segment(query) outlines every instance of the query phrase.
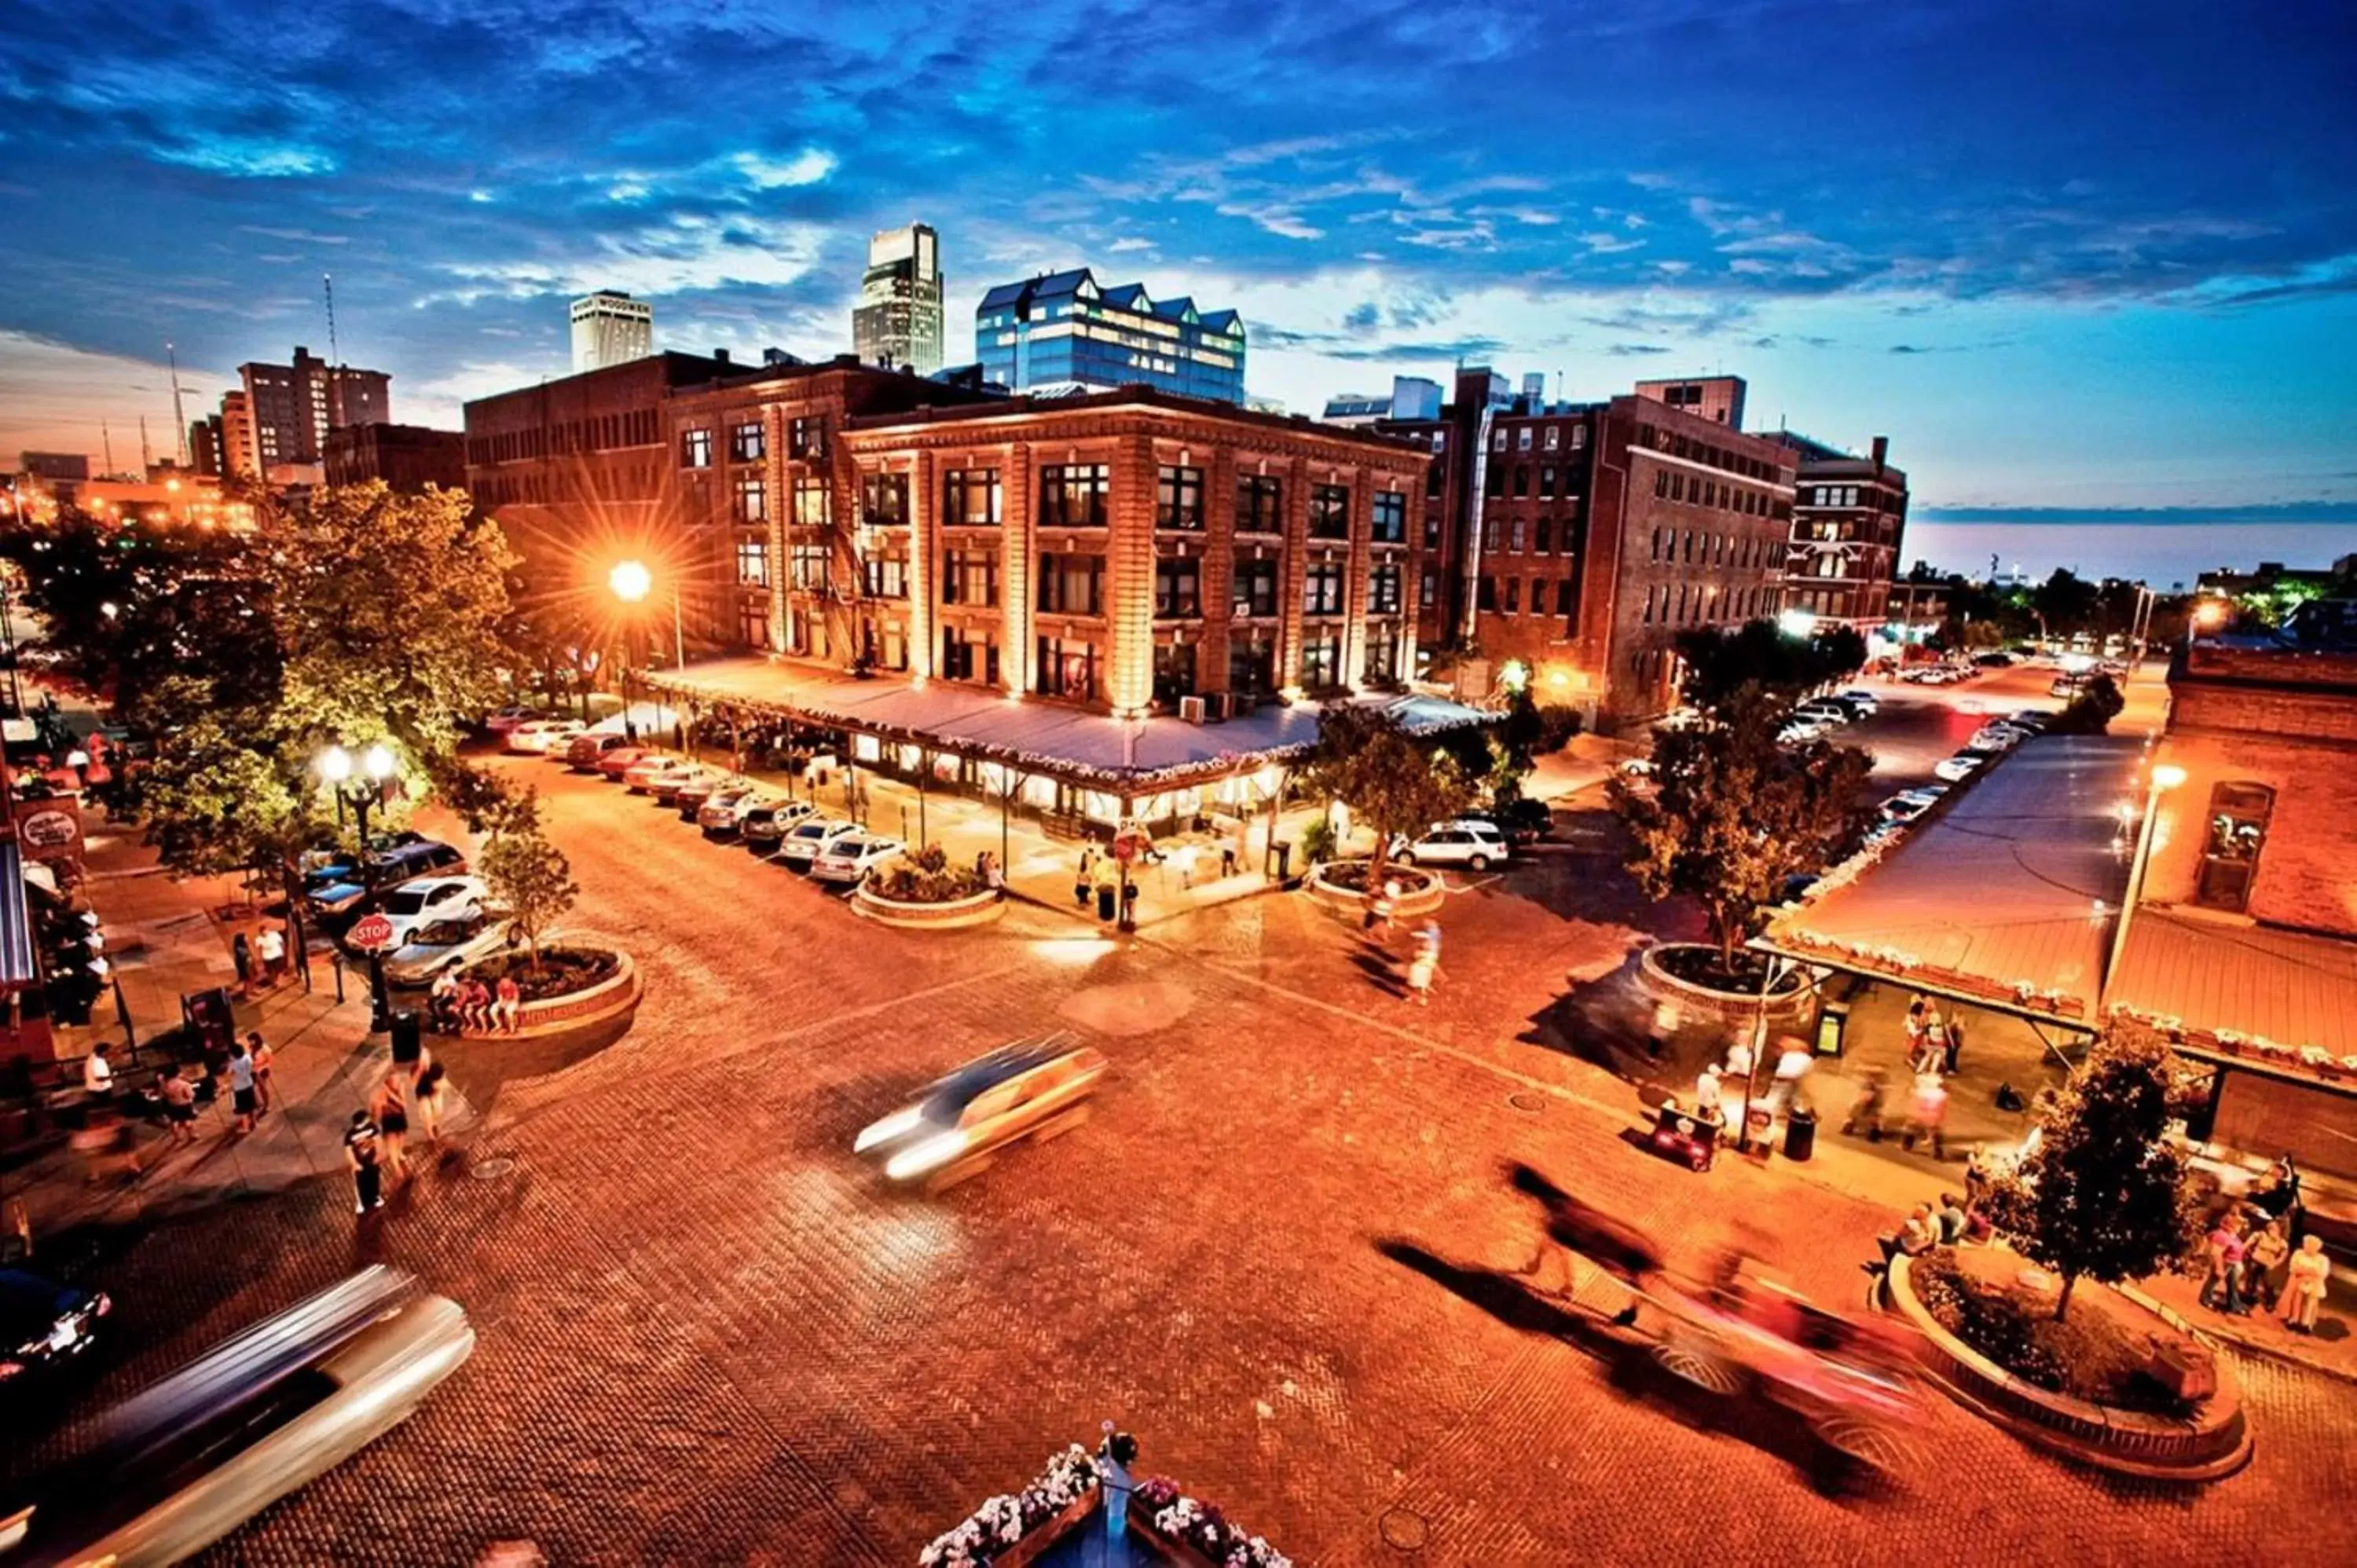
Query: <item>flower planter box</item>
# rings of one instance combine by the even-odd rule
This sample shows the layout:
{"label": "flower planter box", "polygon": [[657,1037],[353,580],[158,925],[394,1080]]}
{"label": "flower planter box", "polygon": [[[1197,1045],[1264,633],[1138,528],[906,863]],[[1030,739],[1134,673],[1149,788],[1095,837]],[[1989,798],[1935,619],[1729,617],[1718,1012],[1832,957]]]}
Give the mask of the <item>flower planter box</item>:
{"label": "flower planter box", "polygon": [[995,921],[1005,913],[1005,898],[995,889],[941,903],[917,903],[890,899],[870,891],[864,881],[855,889],[851,902],[854,910],[863,918],[904,929],[942,931],[965,929]]}
{"label": "flower planter box", "polygon": [[[1446,900],[1447,889],[1440,877],[1430,870],[1394,863],[1385,867],[1386,880],[1397,880],[1403,889],[1393,908],[1395,921],[1436,913]],[[1355,914],[1364,911],[1369,901],[1361,889],[1340,885],[1329,878],[1329,872],[1343,865],[1364,865],[1372,864],[1361,859],[1317,864],[1312,867],[1304,884],[1313,897],[1331,908]]]}
{"label": "flower planter box", "polygon": [[602,1025],[634,1013],[642,993],[642,981],[630,955],[619,950],[592,950],[610,952],[617,963],[616,972],[584,990],[562,996],[523,1003],[518,1029],[511,1033],[496,1030],[468,1030],[463,1038],[525,1038],[573,1032]]}
{"label": "flower planter box", "polygon": [[[1638,966],[1641,983],[1654,994],[1674,1000],[1682,1010],[1734,1024],[1753,1024],[1762,1013],[1760,994],[1725,991],[1682,979],[1663,967],[1658,956],[1666,947],[1714,950],[1700,943],[1659,943],[1643,950]],[[1814,988],[1805,984],[1793,984],[1785,991],[1768,997],[1765,1015],[1770,1026],[1798,1025],[1814,1005]]]}

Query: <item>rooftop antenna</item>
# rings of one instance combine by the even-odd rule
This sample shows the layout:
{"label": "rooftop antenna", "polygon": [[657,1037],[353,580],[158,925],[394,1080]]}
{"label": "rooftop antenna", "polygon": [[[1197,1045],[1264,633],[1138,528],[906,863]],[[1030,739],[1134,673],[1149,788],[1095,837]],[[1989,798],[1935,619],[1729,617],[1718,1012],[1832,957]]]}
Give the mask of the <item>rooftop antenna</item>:
{"label": "rooftop antenna", "polygon": [[138,418],[142,456],[142,473],[144,478],[145,472],[153,467],[152,451],[145,422],[145,416],[143,413]]}
{"label": "rooftop antenna", "polygon": [[167,346],[175,410],[175,424],[178,435],[178,464],[185,468],[192,467],[188,440],[188,426],[185,416],[181,387],[178,378],[176,350],[173,341],[167,339]]}
{"label": "rooftop antenna", "polygon": [[111,477],[113,473],[114,469],[111,443],[111,432],[106,422],[102,419],[102,451],[106,473]]}
{"label": "rooftop antenna", "polygon": [[337,343],[331,274],[323,273],[323,284],[328,336],[330,346],[329,364],[339,369],[342,363]]}

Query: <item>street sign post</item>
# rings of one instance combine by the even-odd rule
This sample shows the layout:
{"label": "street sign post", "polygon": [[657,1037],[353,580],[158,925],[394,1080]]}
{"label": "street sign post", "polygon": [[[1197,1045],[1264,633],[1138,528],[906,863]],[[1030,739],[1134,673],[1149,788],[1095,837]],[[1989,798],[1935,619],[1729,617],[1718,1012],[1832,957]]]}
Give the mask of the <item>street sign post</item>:
{"label": "street sign post", "polygon": [[354,924],[348,934],[348,940],[352,947],[364,951],[378,952],[393,945],[394,930],[390,919],[381,913],[370,913]]}

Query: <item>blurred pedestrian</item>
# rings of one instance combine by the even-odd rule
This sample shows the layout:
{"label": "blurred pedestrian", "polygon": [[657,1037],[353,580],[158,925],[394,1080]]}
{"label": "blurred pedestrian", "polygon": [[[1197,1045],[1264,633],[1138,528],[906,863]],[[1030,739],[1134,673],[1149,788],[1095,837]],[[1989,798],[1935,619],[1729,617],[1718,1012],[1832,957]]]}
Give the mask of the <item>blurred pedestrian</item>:
{"label": "blurred pedestrian", "polygon": [[232,1040],[227,1069],[227,1074],[232,1096],[233,1131],[239,1136],[253,1131],[257,1106],[253,1064],[244,1039]]}
{"label": "blurred pedestrian", "polygon": [[1697,1116],[1706,1120],[1724,1121],[1724,1088],[1715,1064],[1706,1061],[1695,1079],[1695,1109]]}
{"label": "blurred pedestrian", "polygon": [[274,987],[280,982],[286,955],[285,940],[280,928],[274,923],[265,923],[262,928],[256,945],[256,950],[263,967],[265,985]]}
{"label": "blurred pedestrian", "polygon": [[1406,977],[1408,990],[1420,1005],[1427,1005],[1430,993],[1438,971],[1437,950],[1431,946],[1420,946],[1409,961]]}
{"label": "blurred pedestrian", "polygon": [[1943,1128],[1948,1099],[1947,1090],[1939,1074],[1934,1071],[1919,1071],[1914,1079],[1907,1130],[1901,1140],[1903,1147],[1911,1151],[1920,1140],[1927,1143],[1934,1158],[1945,1160]]}
{"label": "blurred pedestrian", "polygon": [[405,1144],[408,1126],[404,1098],[395,1076],[389,1072],[373,1093],[369,1110],[378,1131],[384,1169],[391,1179],[397,1182],[406,1177]]}
{"label": "blurred pedestrian", "polygon": [[1770,1117],[1788,1112],[1803,1081],[1814,1067],[1814,1055],[1799,1036],[1783,1036],[1773,1071],[1773,1081],[1770,1100]]}
{"label": "blurred pedestrian", "polygon": [[1092,850],[1084,846],[1080,854],[1073,888],[1076,904],[1085,910],[1091,902],[1095,883],[1093,874],[1094,862]]}
{"label": "blurred pedestrian", "polygon": [[108,1058],[111,1048],[110,1042],[101,1041],[92,1045],[83,1062],[82,1077],[84,1091],[93,1099],[103,1103],[111,1103],[113,1096],[113,1070]]}
{"label": "blurred pedestrian", "polygon": [[501,1034],[513,1035],[520,1031],[522,1001],[520,985],[511,972],[505,972],[500,977],[491,1008],[491,1018]]}
{"label": "blurred pedestrian", "polygon": [[1957,1195],[1951,1193],[1942,1193],[1933,1215],[1938,1240],[1944,1245],[1954,1245],[1964,1240],[1969,1229],[1968,1216]]}
{"label": "blurred pedestrian", "polygon": [[1130,1434],[1114,1431],[1112,1421],[1103,1423],[1103,1436],[1097,1457],[1101,1490],[1104,1498],[1107,1538],[1125,1556],[1127,1515],[1135,1483],[1129,1468],[1138,1456],[1138,1444]]}
{"label": "blurred pedestrian", "polygon": [[382,1197],[382,1167],[377,1131],[366,1110],[353,1112],[345,1134],[344,1149],[348,1165],[353,1175],[356,1214],[364,1217],[380,1208]]}
{"label": "blurred pedestrian", "polygon": [[1859,1080],[1859,1093],[1840,1130],[1846,1135],[1860,1133],[1870,1142],[1878,1142],[1882,1138],[1887,1080],[1880,1069],[1869,1068],[1862,1070]]}
{"label": "blurred pedestrian", "polygon": [[1180,876],[1182,891],[1191,887],[1191,880],[1198,859],[1198,849],[1191,843],[1181,844],[1171,855]]}
{"label": "blurred pedestrian", "polygon": [[274,1103],[274,1052],[258,1031],[252,1031],[245,1036],[249,1056],[252,1060],[257,1101],[257,1114],[267,1113]]}
{"label": "blurred pedestrian", "polygon": [[1960,1059],[1964,1043],[1964,1027],[1960,1019],[1951,1018],[1945,1026],[1945,1045],[1942,1070],[1945,1075],[1953,1076],[1960,1070]]}
{"label": "blurred pedestrian", "polygon": [[194,1090],[184,1076],[175,1069],[157,1071],[156,1083],[170,1139],[173,1143],[193,1143],[196,1135],[194,1123],[196,1115]]}
{"label": "blurred pedestrian", "polygon": [[2323,1251],[2322,1239],[2311,1234],[2303,1240],[2300,1250],[2289,1257],[2287,1280],[2277,1311],[2291,1330],[2312,1335],[2330,1275],[2330,1265]]}
{"label": "blurred pedestrian", "polygon": [[2243,1294],[2246,1302],[2262,1305],[2276,1294],[2277,1273],[2286,1263],[2291,1252],[2285,1221],[2262,1218],[2264,1221],[2248,1241],[2245,1251]]}
{"label": "blurred pedestrian", "polygon": [[2197,1298],[2203,1306],[2230,1315],[2240,1315],[2246,1309],[2241,1294],[2241,1278],[2245,1251],[2239,1216],[2229,1212],[2222,1216],[2206,1238],[2208,1271]]}
{"label": "blurred pedestrian", "polygon": [[1234,842],[1223,839],[1221,847],[1221,863],[1220,876],[1223,879],[1235,875],[1238,869],[1238,851]]}
{"label": "blurred pedestrian", "polygon": [[253,945],[249,935],[242,929],[234,935],[231,945],[232,962],[237,977],[239,990],[242,994],[250,992],[254,975],[254,957]]}
{"label": "blurred pedestrian", "polygon": [[479,976],[463,982],[457,1001],[457,1009],[461,1032],[486,1032],[490,1026],[492,993]]}
{"label": "blurred pedestrian", "polygon": [[1674,1041],[1682,1024],[1682,1015],[1674,1002],[1664,996],[1658,1000],[1652,1015],[1648,1030],[1646,1049],[1649,1059],[1661,1060]]}
{"label": "blurred pedestrian", "polygon": [[416,1133],[428,1143],[438,1143],[446,1094],[446,1068],[429,1057],[421,1061],[415,1078],[412,1099]]}

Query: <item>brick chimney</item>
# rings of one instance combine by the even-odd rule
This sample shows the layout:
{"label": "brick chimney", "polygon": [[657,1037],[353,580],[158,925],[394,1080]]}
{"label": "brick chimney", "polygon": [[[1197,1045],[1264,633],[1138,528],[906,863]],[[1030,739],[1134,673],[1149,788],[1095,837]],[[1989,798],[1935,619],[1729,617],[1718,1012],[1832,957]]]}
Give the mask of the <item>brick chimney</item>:
{"label": "brick chimney", "polygon": [[1889,438],[1884,435],[1877,435],[1872,440],[1871,456],[1876,476],[1881,478],[1886,468]]}

